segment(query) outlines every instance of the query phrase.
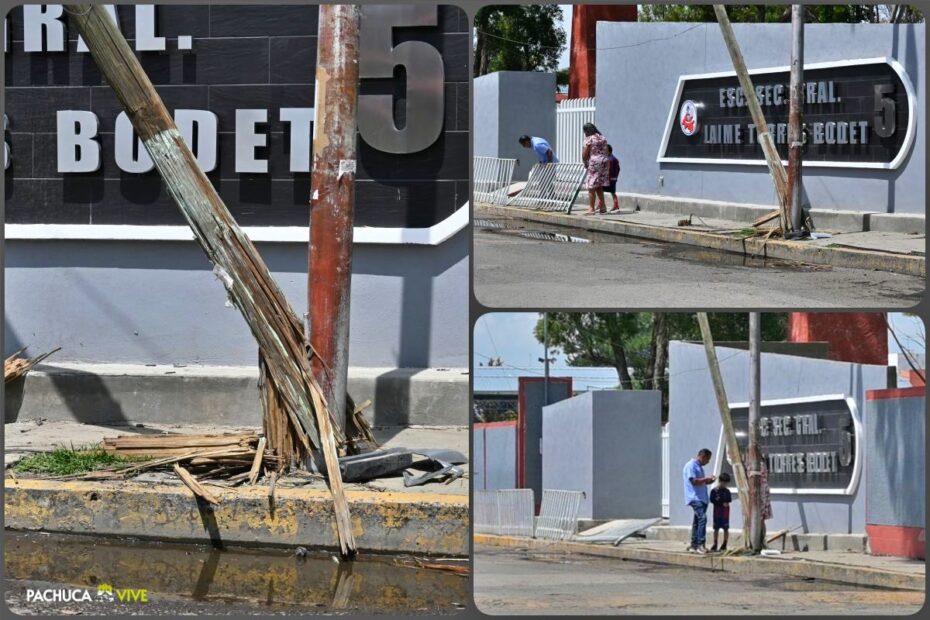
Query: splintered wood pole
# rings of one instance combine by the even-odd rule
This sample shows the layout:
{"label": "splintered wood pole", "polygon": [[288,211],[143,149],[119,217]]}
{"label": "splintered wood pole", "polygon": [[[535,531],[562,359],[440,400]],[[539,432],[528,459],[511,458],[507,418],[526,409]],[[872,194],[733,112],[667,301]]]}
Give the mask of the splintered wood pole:
{"label": "splintered wood pole", "polygon": [[356,548],[338,462],[337,443],[345,440],[336,436],[326,402],[310,368],[309,353],[300,320],[290,307],[254,246],[240,229],[194,157],[132,50],[102,5],[65,5],[70,21],[77,27],[98,67],[117,96],[173,198],[214,267],[214,272],[223,283],[233,304],[239,309],[259,345],[263,400],[276,408],[282,424],[294,424],[296,439],[307,454],[322,455],[325,461],[329,486],[333,497],[339,541],[343,556],[354,555]]}
{"label": "splintered wood pole", "polygon": [[[727,397],[715,349],[707,313],[696,313],[701,332],[709,368],[714,388],[723,427],[726,449],[731,461],[736,481],[743,519],[743,536],[744,544],[748,546],[750,541],[750,504],[747,477],[732,421]],[[722,458],[726,455],[720,454],[717,458]]]}
{"label": "splintered wood pole", "polygon": [[354,183],[356,175],[356,123],[359,75],[358,57],[360,12],[357,5],[321,5],[319,9],[311,188],[310,241],[308,260],[308,333],[310,342],[318,356],[312,360],[312,369],[335,418],[348,435],[354,435],[354,415],[346,406],[348,364],[350,299],[354,213]]}
{"label": "splintered wood pole", "polygon": [[787,174],[770,133],[740,49],[724,6],[716,3],[714,9],[720,28],[740,84],[747,101],[756,130],[756,138],[762,149],[775,187],[780,207],[780,220],[783,234],[791,230],[788,215],[789,200]]}
{"label": "splintered wood pole", "polygon": [[792,5],[792,52],[791,56],[788,135],[789,149],[787,181],[787,190],[789,197],[790,224],[793,231],[798,232],[802,230],[802,150],[803,146],[802,131],[802,110],[804,99],[803,73],[804,53],[804,5]]}
{"label": "splintered wood pole", "polygon": [[751,312],[749,318],[750,383],[749,388],[748,433],[748,448],[747,453],[750,516],[750,546],[754,552],[761,552],[763,545],[763,514],[764,504],[762,486],[762,455],[760,445],[761,391],[761,313]]}

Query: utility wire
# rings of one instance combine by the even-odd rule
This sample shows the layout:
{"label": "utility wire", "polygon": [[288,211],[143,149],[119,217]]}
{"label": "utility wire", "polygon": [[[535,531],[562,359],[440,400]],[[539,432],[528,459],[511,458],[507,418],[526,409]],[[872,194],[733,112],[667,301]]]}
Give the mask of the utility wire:
{"label": "utility wire", "polygon": [[[650,39],[633,44],[603,47],[588,47],[586,51],[598,51],[615,50],[632,48],[656,42],[671,40],[699,27],[713,22],[702,23],[697,23],[690,27],[673,35],[665,37],[661,37]],[[555,49],[562,50],[565,46],[538,45],[533,42],[516,40],[485,31],[476,29],[476,32],[496,39],[520,45],[534,45],[537,47],[545,49]]]}

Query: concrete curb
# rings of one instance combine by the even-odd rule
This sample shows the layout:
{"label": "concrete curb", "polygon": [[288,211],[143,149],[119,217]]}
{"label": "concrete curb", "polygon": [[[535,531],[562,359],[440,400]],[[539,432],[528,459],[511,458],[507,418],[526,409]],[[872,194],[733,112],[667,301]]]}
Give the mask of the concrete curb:
{"label": "concrete curb", "polygon": [[[123,481],[93,481],[17,480],[6,478],[5,483],[5,526],[9,529],[111,536],[121,536],[182,542],[210,543],[219,541],[247,545],[338,548],[338,543],[329,490],[297,488],[277,488],[273,507],[269,501],[266,487],[227,489],[211,486],[209,490],[220,499],[219,505],[212,507],[196,500],[184,486]],[[469,502],[467,496],[346,490],[346,494],[352,516],[354,534],[360,551],[396,552],[466,556],[469,552]]]}
{"label": "concrete curb", "polygon": [[481,204],[480,208],[483,212],[499,216],[517,218],[547,224],[622,235],[656,241],[696,246],[750,256],[803,262],[822,265],[891,272],[924,278],[926,274],[925,257],[811,245],[807,243],[779,240],[746,239],[706,232],[639,224],[620,221],[511,207]]}
{"label": "concrete curb", "polygon": [[703,556],[641,548],[602,546],[592,544],[475,534],[473,538],[474,544],[504,547],[518,547],[539,550],[581,554],[718,571],[735,572],[742,574],[776,574],[801,578],[812,578],[861,586],[893,589],[925,591],[925,576],[823,562],[777,558],[760,558]]}

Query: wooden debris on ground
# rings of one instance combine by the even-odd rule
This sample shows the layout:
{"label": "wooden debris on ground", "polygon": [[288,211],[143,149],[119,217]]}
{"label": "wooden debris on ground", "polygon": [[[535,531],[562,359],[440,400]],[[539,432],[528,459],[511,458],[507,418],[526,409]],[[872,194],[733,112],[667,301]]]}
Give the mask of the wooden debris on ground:
{"label": "wooden debris on ground", "polygon": [[177,456],[199,449],[208,450],[243,448],[248,448],[257,442],[261,444],[265,438],[259,439],[258,433],[253,431],[239,433],[172,435],[134,435],[103,438],[102,447],[107,453],[123,456],[154,457]]}
{"label": "wooden debris on ground", "polygon": [[765,540],[766,544],[769,544],[779,539],[796,530],[801,528],[802,526],[798,525],[791,528],[787,528],[780,530],[772,535]]}
{"label": "wooden debris on ground", "polygon": [[26,349],[25,346],[5,359],[4,364],[4,379],[5,383],[9,383],[24,376],[35,366],[54,353],[60,350],[60,347],[31,359],[27,358],[19,357]]}
{"label": "wooden debris on ground", "polygon": [[189,472],[175,463],[173,469],[176,474],[187,487],[198,497],[210,503],[215,505],[219,504],[219,500],[202,486],[198,480]]}
{"label": "wooden debris on ground", "polygon": [[451,573],[459,576],[466,577],[470,576],[470,568],[467,563],[467,559],[462,559],[462,564],[456,564],[446,563],[446,561],[455,561],[458,559],[447,559],[443,562],[412,557],[413,558],[398,559],[394,561],[396,565],[408,568],[414,568],[434,570]]}

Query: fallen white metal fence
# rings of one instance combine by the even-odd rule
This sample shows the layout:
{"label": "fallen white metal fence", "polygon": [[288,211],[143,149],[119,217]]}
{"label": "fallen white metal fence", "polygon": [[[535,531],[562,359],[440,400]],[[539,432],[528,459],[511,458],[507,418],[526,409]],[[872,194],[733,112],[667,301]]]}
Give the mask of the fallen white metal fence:
{"label": "fallen white metal fence", "polygon": [[570,538],[577,532],[577,524],[581,503],[585,496],[584,492],[580,491],[556,490],[547,490],[543,489],[542,500],[540,514],[536,522],[535,537],[559,540],[565,540]]}
{"label": "fallen white metal fence", "polygon": [[553,163],[541,164],[537,163],[531,170],[525,187],[521,193],[510,199],[507,205],[549,211],[560,211],[569,212],[580,190],[586,174],[585,165],[578,163]]}
{"label": "fallen white metal fence", "polygon": [[532,489],[507,489],[503,490],[475,491],[473,516],[475,533],[491,534],[509,536],[532,537],[534,533],[534,498]]}
{"label": "fallen white metal fence", "polygon": [[577,99],[567,99],[556,105],[556,132],[555,151],[561,163],[581,163],[581,154],[584,138],[582,127],[585,122],[595,123],[596,98],[581,98]]}
{"label": "fallen white metal fence", "polygon": [[509,159],[480,156],[475,156],[473,164],[474,200],[480,203],[506,205],[508,200],[508,190],[512,182],[516,159]]}

